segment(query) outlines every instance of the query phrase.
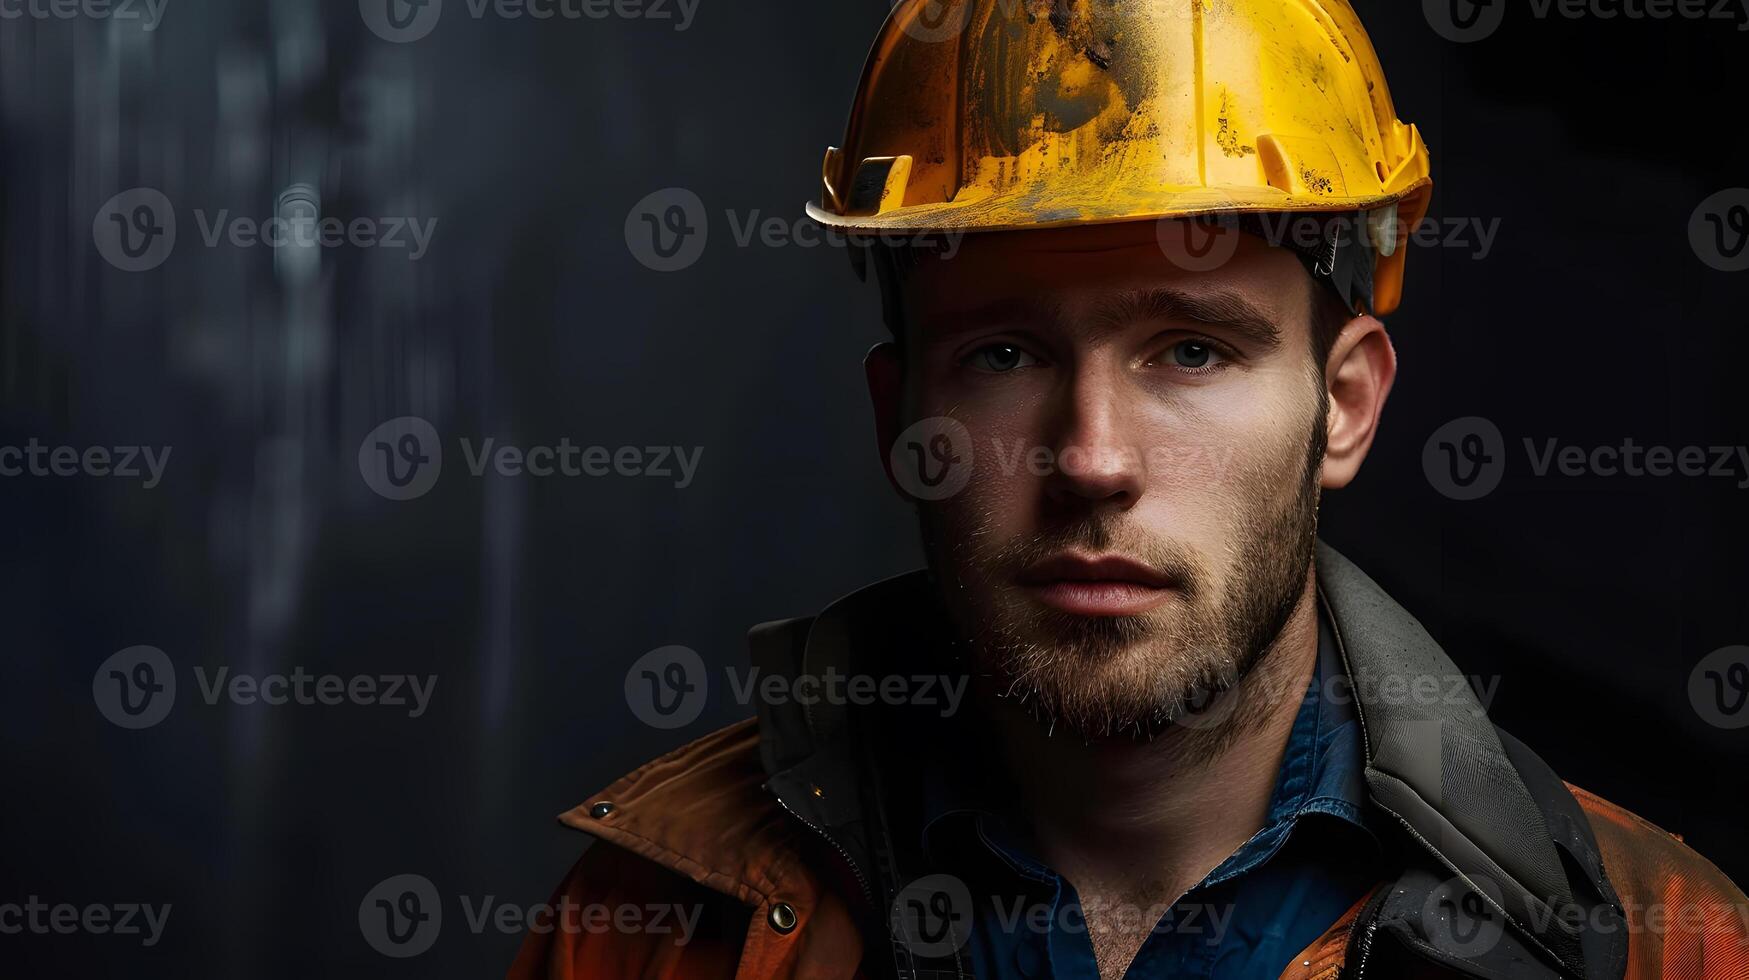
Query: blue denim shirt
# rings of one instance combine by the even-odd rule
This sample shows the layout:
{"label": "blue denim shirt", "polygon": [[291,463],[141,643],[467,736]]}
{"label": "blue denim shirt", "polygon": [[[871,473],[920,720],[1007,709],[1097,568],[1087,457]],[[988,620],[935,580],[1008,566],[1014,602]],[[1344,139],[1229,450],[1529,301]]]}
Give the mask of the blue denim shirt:
{"label": "blue denim shirt", "polygon": [[[1331,682],[1344,676],[1332,635],[1321,618],[1318,665],[1292,729],[1263,828],[1160,915],[1128,969],[1126,978],[1199,978],[1275,980],[1290,961],[1318,938],[1378,881],[1379,844],[1364,822],[1363,747],[1349,687]],[[937,775],[924,781],[924,845],[940,869],[965,881],[973,900],[972,932],[962,952],[977,978],[1099,980],[1092,945],[1074,886],[1034,857],[1024,842],[1027,836],[991,811],[963,798],[980,781],[961,772]],[[1124,911],[1153,918],[1158,909]]]}

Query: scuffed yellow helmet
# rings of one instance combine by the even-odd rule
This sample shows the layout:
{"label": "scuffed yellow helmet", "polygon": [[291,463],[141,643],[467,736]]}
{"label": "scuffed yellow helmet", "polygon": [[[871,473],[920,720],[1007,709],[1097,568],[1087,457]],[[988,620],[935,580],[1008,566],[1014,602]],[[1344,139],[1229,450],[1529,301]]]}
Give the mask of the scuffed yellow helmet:
{"label": "scuffed yellow helmet", "polygon": [[1370,235],[1359,305],[1383,315],[1399,305],[1406,252],[1399,242],[1425,215],[1431,188],[1429,154],[1415,126],[1398,121],[1375,50],[1347,0],[901,0],[886,21],[865,66],[842,145],[825,153],[822,194],[807,212],[824,226],[869,233],[971,232],[1219,214],[1349,213]]}

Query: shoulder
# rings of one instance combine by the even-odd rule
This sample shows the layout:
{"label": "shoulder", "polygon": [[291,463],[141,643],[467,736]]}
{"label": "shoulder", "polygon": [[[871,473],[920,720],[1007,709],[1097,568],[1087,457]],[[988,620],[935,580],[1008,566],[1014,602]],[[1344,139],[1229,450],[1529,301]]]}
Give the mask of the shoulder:
{"label": "shoulder", "polygon": [[1567,784],[1591,825],[1610,881],[1621,900],[1630,936],[1630,976],[1680,976],[1705,977],[1749,975],[1749,899],[1725,874],[1677,837],[1627,810],[1578,787]]}

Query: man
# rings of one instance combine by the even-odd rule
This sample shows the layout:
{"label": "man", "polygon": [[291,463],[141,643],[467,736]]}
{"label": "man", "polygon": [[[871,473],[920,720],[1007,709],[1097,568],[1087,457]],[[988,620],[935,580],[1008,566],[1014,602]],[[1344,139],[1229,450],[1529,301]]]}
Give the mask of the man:
{"label": "man", "polygon": [[[753,719],[648,763],[561,818],[597,838],[561,887],[554,926],[527,937],[512,977],[1704,977],[1749,977],[1749,902],[1722,874],[1665,832],[1560,781],[1534,754],[1491,724],[1460,673],[1409,614],[1316,536],[1319,495],[1353,480],[1369,450],[1397,369],[1384,324],[1404,282],[1399,234],[1426,212],[1429,157],[1414,128],[1397,121],[1375,54],[1345,0],[981,0],[948,7],[910,0],[894,9],[869,59],[843,149],[828,150],[817,221],[867,234],[893,338],[865,362],[881,454],[894,485],[917,502],[930,570],[853,593],[815,617],[758,626],[751,635],[755,666],[799,692],[805,679],[865,678],[902,697],[763,698]],[[650,909],[697,919],[688,934],[654,928]],[[965,704],[925,695],[969,678]]]}

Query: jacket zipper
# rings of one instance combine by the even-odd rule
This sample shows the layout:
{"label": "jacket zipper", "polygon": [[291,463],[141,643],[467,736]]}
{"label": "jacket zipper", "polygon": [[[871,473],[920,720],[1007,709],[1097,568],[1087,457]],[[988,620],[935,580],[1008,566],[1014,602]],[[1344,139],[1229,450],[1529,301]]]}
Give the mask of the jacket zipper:
{"label": "jacket zipper", "polygon": [[1377,927],[1376,918],[1374,922],[1370,923],[1359,939],[1358,948],[1359,955],[1351,980],[1363,980],[1365,970],[1373,939],[1373,935]]}
{"label": "jacket zipper", "polygon": [[878,913],[873,892],[867,879],[846,848],[824,829],[805,818],[785,801],[782,797],[774,793],[781,807],[799,822],[828,843],[843,859],[845,864],[852,872],[870,908]]}
{"label": "jacket zipper", "polygon": [[1347,964],[1337,975],[1345,980],[1363,980],[1383,905],[1389,893],[1390,884],[1379,887],[1379,891],[1362,909],[1355,920],[1358,932],[1352,940],[1352,949],[1346,958]]}

